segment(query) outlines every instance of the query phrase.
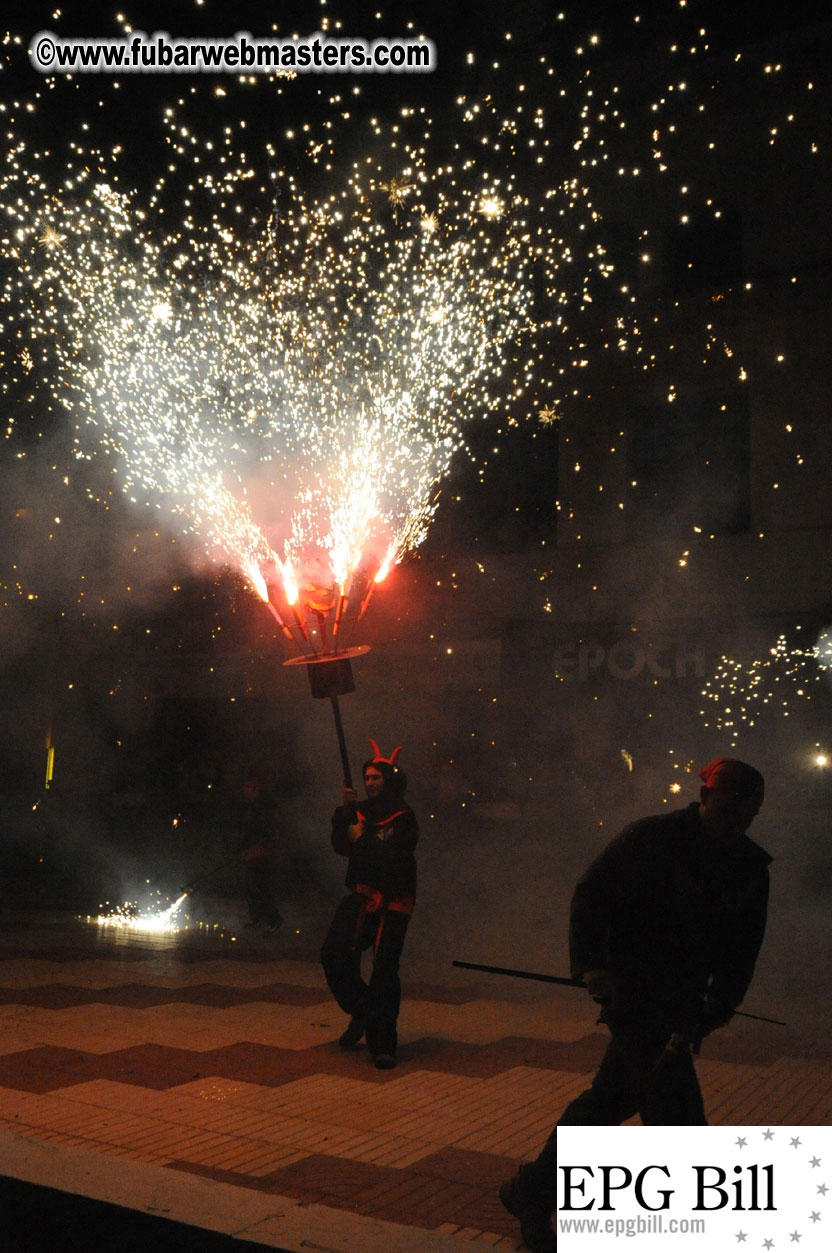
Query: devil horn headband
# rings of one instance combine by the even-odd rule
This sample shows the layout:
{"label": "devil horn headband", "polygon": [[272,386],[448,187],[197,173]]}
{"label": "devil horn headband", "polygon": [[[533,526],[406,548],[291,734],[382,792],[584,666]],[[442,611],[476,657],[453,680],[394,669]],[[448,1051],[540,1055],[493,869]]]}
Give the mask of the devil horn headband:
{"label": "devil horn headband", "polygon": [[402,749],[401,745],[398,746],[391,752],[389,757],[384,757],[377,743],[372,739],[369,740],[373,753],[373,762],[385,762],[391,766],[395,766],[398,756]]}

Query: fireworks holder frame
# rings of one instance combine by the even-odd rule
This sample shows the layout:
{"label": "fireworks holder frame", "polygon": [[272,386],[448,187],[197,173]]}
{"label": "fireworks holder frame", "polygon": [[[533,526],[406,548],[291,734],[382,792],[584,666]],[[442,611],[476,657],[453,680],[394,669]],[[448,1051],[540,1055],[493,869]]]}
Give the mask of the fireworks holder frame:
{"label": "fireworks holder frame", "polygon": [[312,696],[316,699],[329,699],[331,703],[341,759],[345,787],[352,788],[353,782],[339,702],[339,697],[356,691],[350,659],[370,652],[370,645],[356,645],[339,652],[312,656],[305,655],[283,661],[284,666],[306,666]]}

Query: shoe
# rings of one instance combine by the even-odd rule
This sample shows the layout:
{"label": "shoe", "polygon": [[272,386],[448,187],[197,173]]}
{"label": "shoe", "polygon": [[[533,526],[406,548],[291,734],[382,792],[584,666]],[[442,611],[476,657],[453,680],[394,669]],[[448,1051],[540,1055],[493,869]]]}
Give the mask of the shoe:
{"label": "shoe", "polygon": [[500,1185],[499,1196],[504,1207],[519,1220],[524,1243],[532,1253],[555,1253],[555,1237],[549,1214],[542,1204],[530,1200],[522,1191],[519,1178],[516,1176]]}
{"label": "shoe", "polygon": [[397,1064],[395,1055],[382,1053],[373,1056],[374,1065],[378,1069],[388,1070],[395,1068]]}
{"label": "shoe", "polygon": [[339,1038],[338,1044],[341,1049],[350,1049],[357,1045],[363,1037],[365,1032],[365,1023],[363,1018],[354,1015],[351,1018],[349,1025]]}

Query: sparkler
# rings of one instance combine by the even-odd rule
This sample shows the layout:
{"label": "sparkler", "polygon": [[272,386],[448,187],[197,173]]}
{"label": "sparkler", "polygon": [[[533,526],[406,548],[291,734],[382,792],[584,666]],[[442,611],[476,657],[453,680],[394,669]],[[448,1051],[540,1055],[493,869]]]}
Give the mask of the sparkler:
{"label": "sparkler", "polygon": [[157,913],[139,912],[135,903],[128,902],[105,914],[99,914],[96,919],[97,925],[103,928],[112,928],[134,932],[159,933],[176,933],[181,929],[175,918],[188,894],[183,892],[175,902],[165,909]]}

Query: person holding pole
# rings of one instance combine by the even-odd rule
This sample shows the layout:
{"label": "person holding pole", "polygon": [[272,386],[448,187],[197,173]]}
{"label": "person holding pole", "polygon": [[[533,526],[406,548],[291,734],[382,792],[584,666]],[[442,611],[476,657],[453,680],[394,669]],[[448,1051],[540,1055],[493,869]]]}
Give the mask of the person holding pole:
{"label": "person holding pole", "polygon": [[[366,1043],[377,1069],[391,1069],[396,1065],[397,1023],[401,997],[399,966],[416,892],[416,862],[414,854],[419,834],[417,819],[404,798],[406,778],[396,765],[400,746],[385,759],[372,739],[373,756],[364,763],[362,770],[366,799],[360,802],[354,789],[345,786],[341,804],[333,813],[331,839],[335,852],[348,858],[346,885],[348,892],[338,906],[320,955],[327,983],[339,1006],[351,1019],[339,1040],[340,1048],[351,1049],[366,1035]],[[361,975],[362,953],[371,948],[374,957],[369,983]]]}
{"label": "person holding pole", "polygon": [[[706,1116],[692,1057],[704,1036],[731,1020],[750,984],[765,930],[771,856],[745,835],[764,802],[764,778],[757,769],[737,759],[720,756],[702,769],[699,800],[678,811],[636,821],[614,839],[588,869],[574,891],[570,920],[571,977],[582,980],[602,1009],[601,1020],[609,1029],[611,1038],[592,1085],[568,1105],[557,1125],[617,1125],[638,1114],[645,1125],[705,1125]],[[555,1208],[555,1129],[536,1161],[527,1164],[499,1190],[504,1205],[519,1219],[528,1247],[554,1250],[554,1237],[544,1215]]]}

